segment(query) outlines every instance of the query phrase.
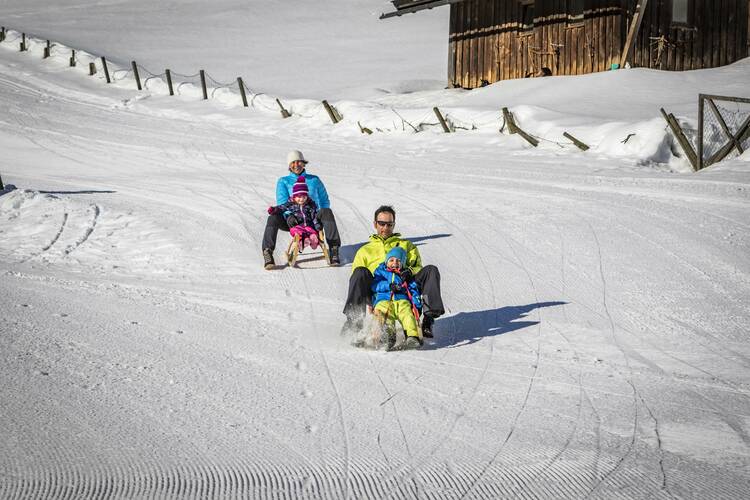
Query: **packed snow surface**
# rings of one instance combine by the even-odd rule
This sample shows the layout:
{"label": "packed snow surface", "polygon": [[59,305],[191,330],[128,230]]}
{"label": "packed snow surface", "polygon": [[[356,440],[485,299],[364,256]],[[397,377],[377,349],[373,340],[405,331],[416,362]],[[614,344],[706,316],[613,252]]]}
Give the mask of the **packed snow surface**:
{"label": "packed snow surface", "polygon": [[[750,158],[747,152],[694,174],[658,111],[663,106],[689,130],[697,125],[697,92],[748,97],[750,60],[714,70],[672,73],[633,69],[591,75],[502,82],[479,90],[443,89],[447,12],[445,8],[391,21],[375,21],[389,2],[106,1],[66,3],[3,1],[3,24],[12,29],[0,47],[0,176],[7,186],[0,199],[0,498],[170,497],[339,498],[745,498],[750,486]],[[435,324],[435,335],[421,350],[390,353],[357,349],[339,334],[352,257],[371,232],[373,210],[385,202],[397,209],[397,230],[417,244],[425,262],[439,266],[447,312]],[[263,270],[260,241],[278,177],[289,149],[301,149],[309,160],[308,170],[324,179],[343,240],[343,266],[334,269],[308,259],[297,269]],[[138,92],[128,62],[135,57],[147,65],[197,68],[200,59],[215,61],[214,75],[230,80],[244,69],[253,105],[244,109],[236,89],[213,87],[207,102],[194,82],[182,82],[177,96],[169,96],[163,75],[154,77]],[[509,106],[519,124],[542,140],[538,149],[507,133],[500,109]],[[88,75],[88,60],[111,55],[114,84]],[[344,119],[334,126],[319,101],[328,97]],[[444,111],[455,133],[443,134],[432,106]],[[592,146],[584,154],[561,135],[565,130]],[[18,35],[33,32],[28,53],[18,53]],[[45,38],[54,40],[53,58],[41,59]],[[275,100],[278,96],[293,114],[282,121]],[[289,238],[282,233],[276,252],[277,262]],[[67,65],[72,48],[80,59],[75,69]]]}

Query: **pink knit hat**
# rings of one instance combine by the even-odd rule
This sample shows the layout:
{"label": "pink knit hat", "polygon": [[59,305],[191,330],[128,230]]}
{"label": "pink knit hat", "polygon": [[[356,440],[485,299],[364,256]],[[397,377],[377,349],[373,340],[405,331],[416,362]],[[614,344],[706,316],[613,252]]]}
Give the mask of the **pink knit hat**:
{"label": "pink knit hat", "polygon": [[304,176],[299,176],[292,189],[292,197],[299,195],[308,195],[308,188]]}

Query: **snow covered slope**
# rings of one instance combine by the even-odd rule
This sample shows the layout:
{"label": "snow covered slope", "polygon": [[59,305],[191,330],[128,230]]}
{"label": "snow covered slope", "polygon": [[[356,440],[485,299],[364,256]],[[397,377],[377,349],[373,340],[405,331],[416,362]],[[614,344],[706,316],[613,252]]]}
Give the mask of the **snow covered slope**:
{"label": "snow covered slope", "polygon": [[406,80],[427,80],[442,86],[446,77],[448,9],[442,8],[387,21],[378,20],[381,13],[392,9],[391,1],[383,0],[285,0],[281,2],[257,0],[84,0],[53,2],[46,0],[3,0],[0,4],[0,22],[8,28],[33,34],[100,55],[127,66],[134,59],[157,73],[168,67],[177,73],[192,74],[203,68],[221,82],[231,81],[241,75],[253,89],[295,97],[332,99],[371,93],[375,88],[390,88]]}
{"label": "snow covered slope", "polygon": [[[346,120],[331,126],[311,90],[269,79],[270,93],[289,97],[296,116],[282,121],[276,112],[183,95],[170,98],[158,87],[140,92],[123,82],[108,86],[76,69],[0,44],[0,176],[18,188],[0,194],[0,498],[187,497],[235,496],[265,498],[743,498],[750,487],[750,349],[746,338],[750,323],[750,158],[747,154],[696,174],[687,173],[659,119],[658,106],[695,121],[695,91],[738,94],[748,82],[747,61],[722,69],[680,75],[633,70],[582,77],[506,82],[478,91],[416,90],[409,81],[375,93],[362,81],[346,80],[358,98],[334,101]],[[389,353],[355,350],[339,334],[351,258],[372,230],[372,211],[383,202],[395,204],[399,231],[417,243],[425,261],[440,266],[447,314],[436,322],[436,337],[416,352]],[[289,149],[302,149],[326,184],[344,241],[342,268],[263,270],[259,243],[276,180]],[[502,105],[510,106],[524,126],[555,141],[562,129],[591,134],[592,152],[550,142],[532,150],[517,137],[498,134]],[[4,2],[21,24],[56,13],[59,33],[89,10],[53,10],[44,2]],[[434,125],[415,135],[390,108],[411,123],[431,122],[432,105],[444,106],[462,129],[447,136]],[[95,7],[124,14],[120,36],[139,26],[145,2],[99,2]],[[158,31],[142,29],[143,46],[158,46],[167,59],[181,55]],[[312,8],[279,4],[269,21],[294,15],[314,20]],[[85,41],[60,40],[75,48],[118,44],[101,32]],[[383,128],[371,136],[359,134],[356,118]],[[618,102],[624,87],[632,90],[633,105],[601,105]],[[396,49],[368,48],[371,59],[395,55]],[[205,2],[183,2],[187,9],[207,9]],[[632,132],[638,147],[618,142]],[[575,88],[586,100],[574,110]],[[174,15],[184,24],[195,14]]]}

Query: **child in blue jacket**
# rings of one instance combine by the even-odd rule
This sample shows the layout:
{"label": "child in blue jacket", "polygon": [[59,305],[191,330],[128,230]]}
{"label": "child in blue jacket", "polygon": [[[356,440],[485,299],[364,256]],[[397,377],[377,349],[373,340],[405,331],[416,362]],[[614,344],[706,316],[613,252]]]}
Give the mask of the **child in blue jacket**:
{"label": "child in blue jacket", "polygon": [[[374,272],[372,288],[373,296],[373,308],[375,314],[385,316],[384,321],[393,325],[397,319],[406,333],[406,340],[403,345],[404,349],[418,348],[421,344],[419,337],[418,325],[412,305],[417,308],[417,313],[421,308],[421,295],[416,281],[405,282],[402,278],[400,273],[402,266],[406,261],[406,252],[399,245],[388,251],[384,262],[379,265]],[[412,301],[408,300],[410,294]]]}

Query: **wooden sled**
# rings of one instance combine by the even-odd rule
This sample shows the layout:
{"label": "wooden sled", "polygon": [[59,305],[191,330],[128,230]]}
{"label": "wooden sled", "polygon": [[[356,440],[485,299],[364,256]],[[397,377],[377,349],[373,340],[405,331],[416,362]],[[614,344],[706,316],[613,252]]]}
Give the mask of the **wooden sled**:
{"label": "wooden sled", "polygon": [[[369,324],[365,336],[356,343],[355,346],[373,349],[381,349],[389,351],[401,350],[406,339],[405,332],[401,333],[400,323],[398,321],[390,322],[385,321],[391,308],[389,303],[388,311],[384,313],[378,310],[374,310],[372,316],[372,320]],[[420,318],[416,316],[418,336],[421,345],[423,339],[422,328]]]}
{"label": "wooden sled", "polygon": [[[301,237],[297,234],[291,241],[285,253],[287,263],[289,267],[296,267],[299,256],[301,252],[300,249],[300,241]],[[323,258],[327,265],[330,265],[330,257],[327,245],[325,241],[324,231],[318,231],[319,247],[322,250]]]}

